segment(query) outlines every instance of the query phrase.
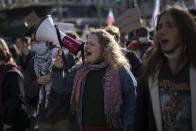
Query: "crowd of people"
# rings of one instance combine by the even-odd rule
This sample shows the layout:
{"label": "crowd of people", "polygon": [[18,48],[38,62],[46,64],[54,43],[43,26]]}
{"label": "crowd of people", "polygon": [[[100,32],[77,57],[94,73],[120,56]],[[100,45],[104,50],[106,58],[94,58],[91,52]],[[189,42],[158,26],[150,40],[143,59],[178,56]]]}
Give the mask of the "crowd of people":
{"label": "crowd of people", "polygon": [[196,22],[193,14],[179,6],[167,6],[158,14],[155,26],[153,32],[153,36],[150,36],[150,32],[147,26],[145,25],[135,31],[135,39],[131,41],[122,37],[121,33],[118,27],[113,25],[90,30],[86,40],[82,40],[76,32],[63,32],[77,41],[84,43],[84,52],[81,52],[81,56],[77,56],[70,53],[63,54],[63,49],[52,41],[39,41],[34,38],[35,32],[30,28],[27,35],[22,39],[18,39],[9,47],[1,37],[0,42],[0,131],[144,131],[196,131],[196,106],[194,102],[196,98],[196,61],[196,56],[195,52],[196,48]]}

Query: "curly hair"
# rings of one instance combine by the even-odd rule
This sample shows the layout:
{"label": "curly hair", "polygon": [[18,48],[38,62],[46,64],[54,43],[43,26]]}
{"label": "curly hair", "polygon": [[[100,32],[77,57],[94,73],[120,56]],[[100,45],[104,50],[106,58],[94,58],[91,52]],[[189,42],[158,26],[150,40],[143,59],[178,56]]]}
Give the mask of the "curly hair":
{"label": "curly hair", "polygon": [[102,56],[107,64],[113,68],[114,69],[118,69],[124,66],[128,67],[129,69],[130,67],[130,66],[127,59],[126,58],[122,52],[120,47],[116,41],[115,40],[113,36],[103,29],[96,29],[89,34],[91,35],[96,35],[98,39],[98,41],[100,44],[103,50],[102,55]]}
{"label": "curly hair", "polygon": [[105,30],[111,34],[112,35],[113,35],[117,42],[120,42],[120,31],[118,27],[113,25],[109,25],[111,26],[107,26],[103,29]]}
{"label": "curly hair", "polygon": [[[158,15],[157,20],[156,24],[157,23],[158,23],[161,17],[164,15],[170,14],[174,20],[177,26],[178,27],[182,42],[183,51],[181,54],[179,62],[184,62],[188,60],[188,61],[192,66],[196,67],[196,44],[196,23],[190,13],[181,7],[179,6],[174,7],[168,6]],[[144,71],[143,75],[146,79],[150,75],[154,76],[156,71],[154,70],[160,70],[161,67],[163,63],[166,59],[161,50],[161,48],[159,42],[156,38],[156,35],[157,27],[155,27],[155,39],[157,42],[156,46],[153,50],[148,60],[146,60],[146,68],[145,66]]]}
{"label": "curly hair", "polygon": [[78,34],[79,33],[77,33],[73,31],[69,31],[65,32],[65,34],[71,37],[76,40],[81,41],[82,41],[82,40]]}

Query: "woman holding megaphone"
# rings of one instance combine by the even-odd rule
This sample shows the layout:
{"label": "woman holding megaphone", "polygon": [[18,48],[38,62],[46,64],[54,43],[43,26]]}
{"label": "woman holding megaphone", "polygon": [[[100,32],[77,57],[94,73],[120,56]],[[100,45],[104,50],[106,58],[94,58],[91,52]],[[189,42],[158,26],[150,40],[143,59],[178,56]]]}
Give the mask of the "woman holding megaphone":
{"label": "woman holding megaphone", "polygon": [[70,106],[73,110],[76,116],[78,125],[81,131],[131,131],[132,127],[133,120],[135,108],[136,96],[136,87],[137,83],[133,75],[129,70],[130,64],[129,66],[127,59],[123,55],[119,46],[116,42],[113,36],[108,33],[102,29],[96,29],[91,32],[86,43],[85,48],[84,59],[84,63],[80,63],[76,65],[71,69],[66,74],[62,75],[63,62],[62,58],[56,57],[57,53],[53,56],[57,58],[54,65],[53,72],[51,77],[52,83],[52,88],[57,92],[61,94],[67,95],[71,94]]}

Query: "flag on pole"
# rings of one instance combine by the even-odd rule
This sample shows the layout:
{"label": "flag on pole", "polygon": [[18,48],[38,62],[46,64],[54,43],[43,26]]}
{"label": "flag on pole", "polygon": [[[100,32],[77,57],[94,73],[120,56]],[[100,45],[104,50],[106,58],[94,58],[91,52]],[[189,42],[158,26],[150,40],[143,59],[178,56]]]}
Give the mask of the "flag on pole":
{"label": "flag on pole", "polygon": [[154,23],[155,24],[157,19],[156,18],[160,11],[160,5],[161,1],[160,0],[156,0],[155,3],[153,15],[151,21],[151,29],[152,31],[154,27]]}
{"label": "flag on pole", "polygon": [[108,26],[113,24],[115,21],[114,16],[112,10],[113,9],[110,9],[106,20],[106,23]]}

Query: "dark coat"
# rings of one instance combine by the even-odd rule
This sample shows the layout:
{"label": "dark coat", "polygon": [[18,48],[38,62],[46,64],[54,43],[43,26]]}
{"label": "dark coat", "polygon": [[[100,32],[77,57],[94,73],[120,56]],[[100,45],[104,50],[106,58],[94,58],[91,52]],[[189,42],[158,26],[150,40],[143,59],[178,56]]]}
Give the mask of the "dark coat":
{"label": "dark coat", "polygon": [[4,114],[3,123],[12,126],[12,128],[8,130],[16,131],[20,130],[21,131],[25,131],[25,130],[29,125],[29,120],[25,111],[22,107],[23,103],[23,99],[21,95],[21,91],[20,88],[23,88],[23,77],[21,73],[16,67],[16,65],[13,65],[7,72],[4,77],[2,85],[3,89],[2,87],[3,102],[5,106],[5,110]]}
{"label": "dark coat", "polygon": [[138,82],[137,93],[136,106],[136,110],[134,122],[133,127],[133,131],[157,131],[157,130],[154,117],[152,106],[150,95],[148,88],[149,88],[147,83],[148,82],[140,79]]}
{"label": "dark coat", "polygon": [[[39,121],[44,123],[51,124],[52,124],[61,120],[70,119],[72,119],[70,115],[69,117],[69,110],[70,98],[69,96],[61,95],[58,94],[53,91],[53,89],[51,89],[50,94],[48,100],[48,107],[46,108],[44,107],[45,103],[45,100],[42,100],[42,102],[40,105],[38,117],[39,117]],[[29,63],[25,72],[25,79],[24,84],[27,95],[31,100],[33,99],[38,101],[34,101],[34,108],[37,108],[37,106],[39,98],[39,94],[40,88],[41,86],[37,84],[37,80],[36,82],[37,77],[34,70],[34,56]]]}
{"label": "dark coat", "polygon": [[125,55],[128,60],[130,65],[131,65],[131,70],[134,75],[136,78],[140,76],[141,75],[140,70],[140,68],[142,65],[143,64],[142,61],[137,55],[134,51],[123,49],[123,51]]}

